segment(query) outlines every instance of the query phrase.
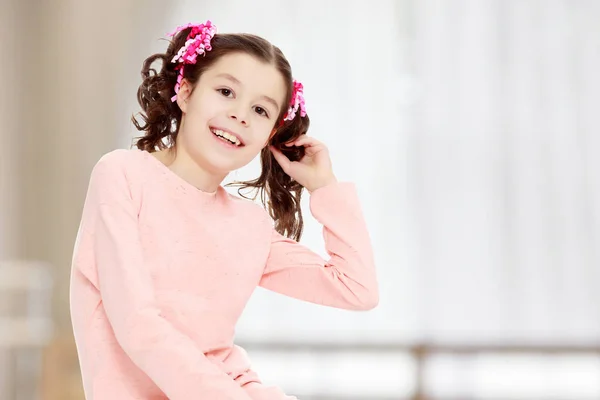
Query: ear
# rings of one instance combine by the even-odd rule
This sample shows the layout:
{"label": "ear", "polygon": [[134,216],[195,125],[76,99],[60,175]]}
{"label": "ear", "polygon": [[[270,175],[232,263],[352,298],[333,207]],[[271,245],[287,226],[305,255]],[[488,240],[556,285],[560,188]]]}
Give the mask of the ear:
{"label": "ear", "polygon": [[183,113],[186,113],[188,104],[192,91],[192,86],[187,79],[183,79],[181,83],[179,91],[177,95],[177,103]]}

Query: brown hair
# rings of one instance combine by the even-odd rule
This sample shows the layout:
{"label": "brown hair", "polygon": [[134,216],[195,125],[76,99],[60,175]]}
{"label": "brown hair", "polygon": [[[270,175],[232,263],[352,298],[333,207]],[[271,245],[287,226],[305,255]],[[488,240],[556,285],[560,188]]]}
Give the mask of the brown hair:
{"label": "brown hair", "polygon": [[[139,131],[145,131],[145,135],[137,139],[136,145],[138,149],[154,152],[157,148],[161,150],[175,145],[181,121],[182,113],[177,103],[171,101],[178,74],[172,59],[185,43],[191,28],[187,28],[175,35],[166,52],[152,55],[144,61],[141,73],[143,80],[138,89],[137,97],[142,110],[139,114],[143,122],[141,125],[132,115],[132,122]],[[246,53],[275,66],[282,75],[287,84],[286,102],[276,120],[277,130],[267,143],[278,149],[292,161],[300,160],[304,155],[303,147],[284,146],[308,131],[310,121],[308,116],[301,117],[299,111],[294,119],[281,124],[292,96],[293,82],[291,67],[280,49],[261,37],[250,34],[216,34],[211,41],[212,50],[198,57],[196,64],[185,64],[184,77],[194,87],[202,74],[221,57],[227,54],[238,52]],[[260,176],[254,180],[243,182],[233,182],[227,185],[239,186],[238,192],[242,197],[249,199],[240,190],[250,188],[257,191],[252,200],[260,193],[261,201],[275,223],[275,229],[282,235],[299,241],[303,228],[303,219],[300,206],[303,187],[284,172],[267,146],[261,150],[260,156],[262,169]],[[157,60],[162,60],[162,66],[159,72],[150,67]]]}

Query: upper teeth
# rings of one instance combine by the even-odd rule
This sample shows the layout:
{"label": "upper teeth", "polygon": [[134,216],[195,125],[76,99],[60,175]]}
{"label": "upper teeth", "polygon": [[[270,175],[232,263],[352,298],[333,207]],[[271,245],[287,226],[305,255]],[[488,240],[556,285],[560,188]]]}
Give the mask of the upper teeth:
{"label": "upper teeth", "polygon": [[236,136],[233,135],[227,132],[217,129],[213,129],[212,132],[216,135],[224,138],[227,139],[232,142],[238,146],[242,144],[241,143]]}

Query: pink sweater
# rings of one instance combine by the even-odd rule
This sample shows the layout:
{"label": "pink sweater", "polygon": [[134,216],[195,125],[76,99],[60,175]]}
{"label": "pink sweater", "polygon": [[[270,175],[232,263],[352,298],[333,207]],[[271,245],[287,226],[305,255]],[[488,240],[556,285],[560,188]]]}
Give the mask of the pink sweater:
{"label": "pink sweater", "polygon": [[370,240],[353,183],[336,183],[316,190],[310,196],[310,211],[323,226],[324,239],[330,259],[326,260],[304,246],[277,233],[267,212],[256,203],[231,195],[221,186],[214,195],[200,191],[174,173],[148,152],[135,150],[114,150],[103,156],[93,169],[74,251],[71,279],[71,316],[87,400],[171,399],[176,400],[223,400],[294,399],[275,387],[265,387],[252,370],[244,349],[233,344],[235,325],[252,293],[259,286],[302,300],[332,307],[356,310],[372,309],[378,302],[378,288]]}

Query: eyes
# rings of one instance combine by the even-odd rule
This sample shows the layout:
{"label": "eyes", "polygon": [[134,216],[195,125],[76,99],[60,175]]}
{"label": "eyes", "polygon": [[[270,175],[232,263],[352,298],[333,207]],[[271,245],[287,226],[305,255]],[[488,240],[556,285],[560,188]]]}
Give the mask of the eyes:
{"label": "eyes", "polygon": [[229,97],[230,94],[234,94],[233,93],[230,89],[222,88],[224,89],[217,89],[218,93],[219,92],[226,97]]}
{"label": "eyes", "polygon": [[[233,91],[227,88],[221,88],[216,90],[218,92],[225,97],[230,98],[233,96]],[[269,114],[268,114],[267,110],[262,107],[258,106],[255,106],[254,109],[257,113],[258,114],[266,117],[269,118]]]}

